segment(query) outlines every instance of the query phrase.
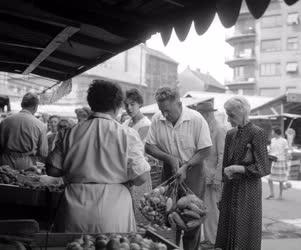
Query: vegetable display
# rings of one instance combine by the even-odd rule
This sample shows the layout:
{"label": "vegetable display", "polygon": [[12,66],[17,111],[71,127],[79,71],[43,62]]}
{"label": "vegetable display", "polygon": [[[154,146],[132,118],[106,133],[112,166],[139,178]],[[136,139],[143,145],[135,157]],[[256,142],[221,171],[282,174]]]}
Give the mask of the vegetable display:
{"label": "vegetable display", "polygon": [[200,226],[203,222],[206,215],[207,209],[203,201],[196,196],[184,183],[181,183],[174,177],[153,190],[149,193],[146,193],[140,201],[140,207],[141,212],[152,224],[161,226],[162,227],[168,226],[173,228],[177,227],[183,230],[188,231]]}
{"label": "vegetable display", "polygon": [[59,192],[63,190],[63,185],[51,184],[44,183],[41,178],[41,175],[39,175],[33,172],[29,171],[25,171],[23,170],[21,171],[13,169],[9,166],[5,165],[4,166],[0,166],[0,184],[7,184],[16,186],[24,188],[34,189],[41,190],[45,190],[47,189],[52,192]]}
{"label": "vegetable display", "polygon": [[139,234],[132,233],[126,236],[117,234],[113,234],[109,236],[102,234],[98,235],[95,237],[88,235],[84,235],[70,243],[66,246],[66,250],[167,250],[167,246],[165,244],[158,242],[154,242],[153,240],[145,238]]}

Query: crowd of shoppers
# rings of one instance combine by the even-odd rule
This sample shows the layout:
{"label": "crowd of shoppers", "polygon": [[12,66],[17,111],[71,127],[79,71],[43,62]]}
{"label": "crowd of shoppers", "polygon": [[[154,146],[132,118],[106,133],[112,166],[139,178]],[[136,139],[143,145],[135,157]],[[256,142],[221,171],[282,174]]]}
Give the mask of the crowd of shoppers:
{"label": "crowd of shoppers", "polygon": [[[63,177],[66,187],[55,225],[57,231],[64,232],[112,233],[117,232],[122,233],[136,230],[136,220],[139,216],[137,203],[145,193],[150,191],[152,182],[150,172],[151,168],[147,159],[151,158],[163,162],[161,183],[174,175],[178,176],[180,182],[184,182],[208,206],[208,213],[203,225],[203,235],[200,226],[181,235],[181,231],[177,230],[177,244],[182,238],[184,250],[197,250],[201,244],[202,249],[248,249],[257,250],[261,249],[262,201],[261,177],[269,174],[270,192],[268,199],[274,198],[273,181],[281,182],[279,199],[283,198],[283,184],[287,179],[288,143],[281,136],[281,131],[276,128],[268,151],[268,144],[264,130],[249,121],[250,106],[247,100],[239,95],[231,98],[223,105],[232,128],[228,131],[215,119],[213,103],[208,101],[197,105],[193,111],[182,104],[178,90],[167,87],[160,87],[154,95],[160,111],[153,116],[151,121],[139,111],[143,104],[143,94],[137,89],[130,89],[124,93],[118,84],[101,80],[94,80],[88,89],[87,100],[89,107],[76,109],[77,124],[72,123],[69,119],[53,115],[43,114],[38,120],[34,115],[38,109],[39,99],[37,95],[28,93],[24,96],[21,105],[22,109],[19,113],[9,116],[0,123],[0,165],[8,165],[16,169],[25,169],[35,166],[37,161],[45,162],[48,176]],[[271,175],[268,153],[277,157],[277,161],[272,164]],[[118,121],[123,106],[126,111]],[[204,239],[201,243],[201,234]]]}

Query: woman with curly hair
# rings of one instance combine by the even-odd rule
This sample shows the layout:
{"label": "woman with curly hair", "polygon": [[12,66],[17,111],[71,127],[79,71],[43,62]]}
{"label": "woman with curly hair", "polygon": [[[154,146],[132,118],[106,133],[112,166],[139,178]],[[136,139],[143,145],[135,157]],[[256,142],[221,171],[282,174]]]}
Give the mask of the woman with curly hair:
{"label": "woman with curly hair", "polygon": [[136,226],[130,193],[127,184],[139,185],[144,184],[151,168],[144,157],[144,147],[137,132],[130,128],[122,126],[116,119],[123,101],[123,94],[119,85],[106,81],[96,80],[89,86],[87,99],[93,113],[88,120],[81,122],[65,132],[48,158],[47,163],[47,174],[53,176],[63,176],[67,185],[62,203],[56,225],[58,231],[65,232],[96,233],[110,233],[115,232],[124,233],[136,230]]}

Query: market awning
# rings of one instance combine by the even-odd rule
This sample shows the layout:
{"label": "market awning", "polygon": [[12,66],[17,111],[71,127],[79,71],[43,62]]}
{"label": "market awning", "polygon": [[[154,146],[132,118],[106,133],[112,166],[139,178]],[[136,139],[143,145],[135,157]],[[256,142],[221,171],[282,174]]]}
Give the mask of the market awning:
{"label": "market awning", "polygon": [[[219,0],[215,1],[207,0],[131,0],[127,1],[121,0],[88,0],[84,1],[54,0],[35,1],[17,0],[2,0],[0,4],[0,71],[26,74],[31,73],[62,81],[77,75],[123,51],[143,42],[156,32],[160,32],[165,45],[169,41],[173,27],[180,41],[185,40],[193,21],[198,34],[203,34],[209,27],[216,13],[225,27],[234,25],[238,17],[241,6],[242,0]],[[262,16],[271,0],[245,0],[252,15],[256,18]],[[283,0],[289,5],[299,0]]]}
{"label": "market awning", "polygon": [[[284,114],[299,115],[301,115],[301,92],[295,91],[293,92],[289,92],[285,94],[275,98],[268,102],[251,110],[251,115],[256,115],[256,116],[260,115],[277,116],[284,116]],[[291,118],[291,117],[286,116],[286,117]]]}
{"label": "market awning", "polygon": [[250,115],[249,118],[251,120],[265,120],[276,119],[280,117],[288,118],[293,119],[300,119],[301,117],[301,115],[296,114],[284,113],[283,114],[273,115]]}

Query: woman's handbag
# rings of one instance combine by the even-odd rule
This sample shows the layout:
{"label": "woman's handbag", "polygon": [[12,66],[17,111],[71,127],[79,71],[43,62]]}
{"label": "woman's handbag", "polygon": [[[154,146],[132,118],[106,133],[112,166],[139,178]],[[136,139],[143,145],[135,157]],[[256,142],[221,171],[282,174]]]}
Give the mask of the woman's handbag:
{"label": "woman's handbag", "polygon": [[254,164],[255,161],[254,156],[252,144],[248,143],[247,146],[246,152],[244,157],[242,161],[241,160],[241,165],[246,166],[253,164]]}

